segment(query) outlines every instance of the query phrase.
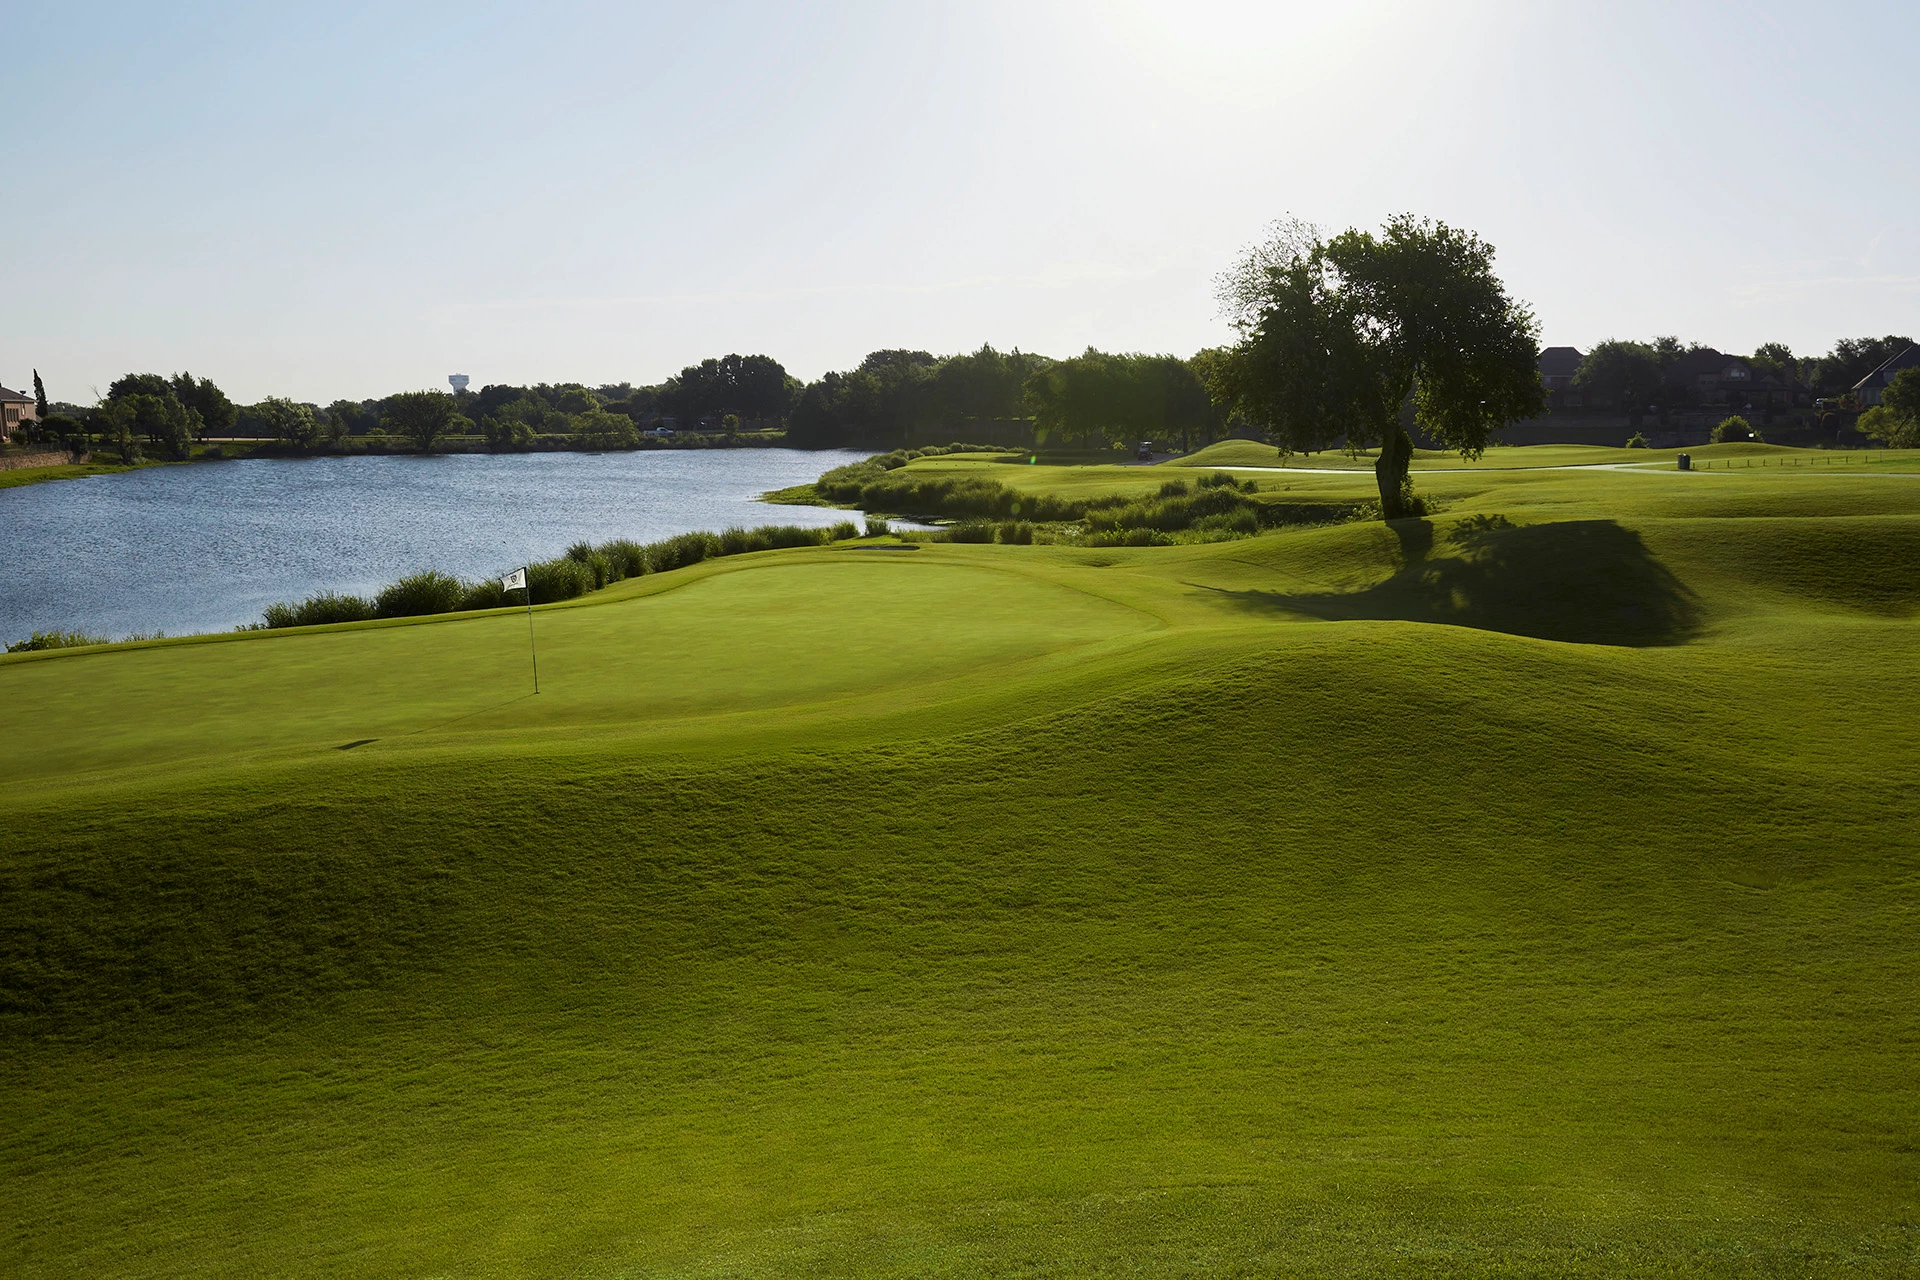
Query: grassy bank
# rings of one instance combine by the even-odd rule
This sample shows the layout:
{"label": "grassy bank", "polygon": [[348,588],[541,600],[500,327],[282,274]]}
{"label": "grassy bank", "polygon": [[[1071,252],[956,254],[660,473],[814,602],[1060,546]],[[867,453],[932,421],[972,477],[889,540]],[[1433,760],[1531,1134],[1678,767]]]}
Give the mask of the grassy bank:
{"label": "grassy bank", "polygon": [[[1434,520],[1283,528],[1232,541],[1163,547],[833,544],[711,559],[535,609],[543,691],[530,694],[524,612],[386,621],[1,659],[0,1032],[0,1264],[19,1275],[1899,1275],[1920,1272],[1915,893],[1920,887],[1920,698],[1899,675],[1920,653],[1920,489],[1911,477],[1772,470],[1437,472],[1420,483],[1448,505]],[[910,465],[1065,500],[1154,498],[1168,468],[1051,468],[939,457]],[[1337,503],[1364,496],[1370,475],[1257,476],[1260,490]]]}

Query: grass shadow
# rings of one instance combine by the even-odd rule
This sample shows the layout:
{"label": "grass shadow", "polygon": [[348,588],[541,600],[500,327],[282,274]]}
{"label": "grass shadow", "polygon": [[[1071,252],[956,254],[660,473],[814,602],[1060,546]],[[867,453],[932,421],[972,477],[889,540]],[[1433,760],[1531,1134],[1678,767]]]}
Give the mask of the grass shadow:
{"label": "grass shadow", "polygon": [[1299,614],[1330,620],[1393,619],[1451,624],[1558,641],[1647,647],[1681,642],[1700,628],[1700,610],[1695,596],[1647,550],[1639,535],[1608,519],[1515,525],[1496,515],[1463,521],[1449,531],[1443,553],[1435,555],[1436,528],[1427,520],[1394,521],[1390,526],[1401,544],[1402,567],[1384,582],[1353,592],[1301,593],[1207,588],[1253,609]]}

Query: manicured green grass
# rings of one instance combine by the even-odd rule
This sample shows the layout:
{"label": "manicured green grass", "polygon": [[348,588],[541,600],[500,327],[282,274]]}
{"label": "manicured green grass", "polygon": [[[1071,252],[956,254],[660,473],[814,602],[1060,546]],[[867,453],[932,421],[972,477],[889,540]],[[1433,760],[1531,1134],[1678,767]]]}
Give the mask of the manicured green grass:
{"label": "manicured green grass", "polygon": [[[934,545],[764,552],[640,579],[537,614],[543,692],[529,696],[524,611],[161,643],[0,660],[0,806],[0,1271],[27,1276],[1913,1275],[1920,1272],[1920,1010],[1920,697],[1904,674],[1920,656],[1920,484],[1909,476],[1730,471],[1436,471],[1419,483],[1446,506],[1433,521],[1294,529],[1239,542],[1138,549]],[[1158,485],[1166,468],[1026,468],[942,458],[930,463],[1088,494]],[[1370,475],[1261,476],[1263,487],[1364,494]]]}

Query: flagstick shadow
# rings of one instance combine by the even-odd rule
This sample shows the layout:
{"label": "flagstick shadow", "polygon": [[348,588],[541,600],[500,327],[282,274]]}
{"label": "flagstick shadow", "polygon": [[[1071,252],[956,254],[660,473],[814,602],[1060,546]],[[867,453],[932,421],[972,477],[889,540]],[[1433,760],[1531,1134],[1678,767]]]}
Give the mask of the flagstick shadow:
{"label": "flagstick shadow", "polygon": [[402,736],[412,736],[450,726],[496,710],[502,709],[533,697],[534,693],[530,692],[494,705],[487,706],[443,722],[422,727]]}

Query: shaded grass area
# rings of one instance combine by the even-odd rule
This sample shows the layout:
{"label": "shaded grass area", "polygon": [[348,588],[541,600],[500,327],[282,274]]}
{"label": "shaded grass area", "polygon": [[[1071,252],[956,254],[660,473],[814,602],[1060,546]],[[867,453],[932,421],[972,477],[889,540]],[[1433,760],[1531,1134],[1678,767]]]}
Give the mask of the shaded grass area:
{"label": "shaded grass area", "polygon": [[1249,607],[1330,619],[1401,618],[1471,627],[1568,642],[1626,645],[1672,644],[1690,637],[1699,625],[1699,610],[1691,592],[1650,553],[1639,535],[1610,520],[1566,521],[1520,526],[1497,516],[1456,523],[1446,535],[1454,555],[1435,555],[1435,527],[1427,520],[1396,521],[1390,527],[1400,542],[1403,567],[1391,577],[1364,590],[1297,593],[1254,589],[1227,593]]}
{"label": "shaded grass area", "polygon": [[1917,899],[1920,888],[1920,697],[1895,676],[1917,657],[1914,487],[1564,472],[1520,481],[1463,476],[1439,519],[1284,530],[1233,542],[1151,548],[926,544],[910,556],[805,547],[708,562],[541,609],[543,693],[523,696],[524,614],[383,623],[0,660],[10,718],[0,841],[0,1262],[19,1275],[1910,1275],[1920,1271]]}

